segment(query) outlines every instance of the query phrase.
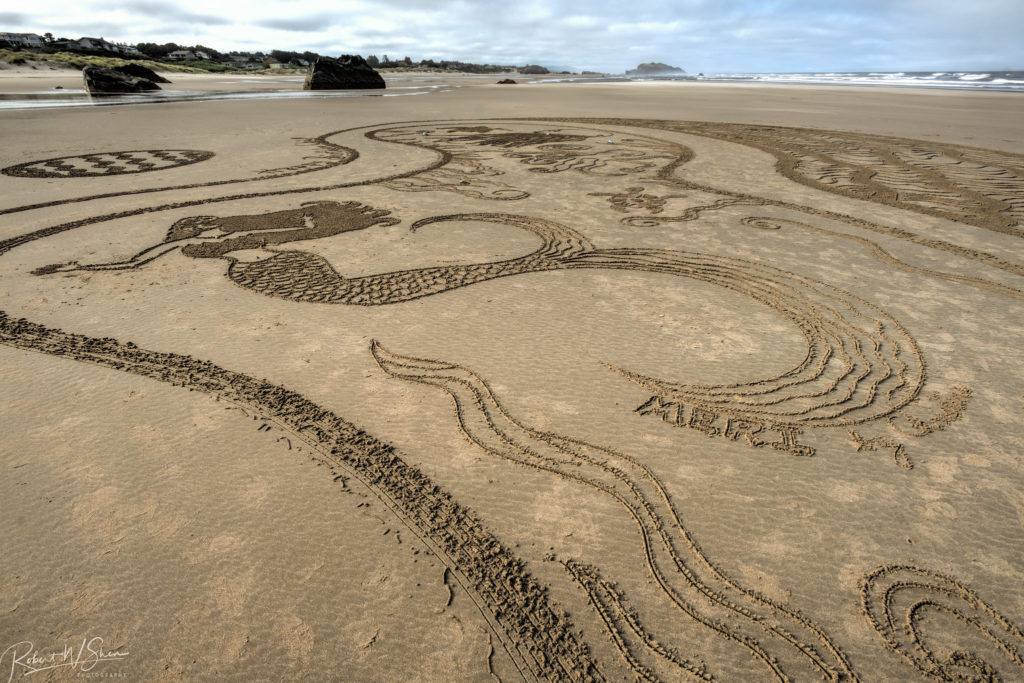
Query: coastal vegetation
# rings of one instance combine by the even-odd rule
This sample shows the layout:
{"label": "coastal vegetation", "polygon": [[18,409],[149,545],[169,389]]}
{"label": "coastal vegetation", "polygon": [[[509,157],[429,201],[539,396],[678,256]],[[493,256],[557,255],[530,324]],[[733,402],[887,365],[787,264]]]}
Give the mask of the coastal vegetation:
{"label": "coastal vegetation", "polygon": [[[139,43],[133,46],[109,43],[103,39],[83,38],[77,41],[62,38],[56,39],[49,32],[39,39],[39,47],[7,44],[0,41],[0,64],[39,66],[82,69],[88,66],[113,67],[135,62],[157,71],[203,73],[237,73],[270,70],[304,70],[321,55],[315,52],[278,50],[247,52],[234,51],[224,52],[202,45],[185,46],[174,43]],[[514,72],[544,75],[550,71],[542,66],[530,64],[524,66],[483,64],[453,60],[422,59],[416,62],[408,56],[400,59],[370,54],[365,61],[377,71],[396,71],[459,72],[483,74]]]}
{"label": "coastal vegetation", "polygon": [[80,70],[88,66],[98,66],[111,68],[132,63],[140,64],[156,71],[187,73],[228,72],[241,72],[247,69],[209,61],[194,61],[187,64],[146,59],[130,59],[108,56],[89,55],[76,52],[35,52],[0,49],[0,62],[12,65],[51,66],[57,68],[72,68]]}

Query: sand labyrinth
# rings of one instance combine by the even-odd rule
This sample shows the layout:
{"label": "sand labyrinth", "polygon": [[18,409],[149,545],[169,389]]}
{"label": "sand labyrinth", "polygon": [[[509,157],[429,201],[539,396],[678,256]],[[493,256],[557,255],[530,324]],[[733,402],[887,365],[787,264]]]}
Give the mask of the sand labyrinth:
{"label": "sand labyrinth", "polygon": [[[913,564],[904,548],[874,550],[865,539],[861,567],[825,560],[815,595],[808,597],[776,569],[736,567],[715,532],[728,533],[730,511],[718,519],[701,504],[700,484],[690,488],[679,464],[709,472],[743,461],[755,488],[824,462],[836,481],[870,461],[863,490],[932,486],[918,459],[943,450],[937,431],[958,443],[979,438],[992,389],[977,386],[944,350],[943,321],[887,282],[898,275],[917,290],[963,291],[992,307],[1021,308],[1024,264],[1000,244],[1022,237],[1024,158],[1003,153],[852,133],[667,121],[560,119],[421,122],[344,130],[300,141],[320,150],[314,160],[237,179],[214,178],[124,193],[205,188],[305,174],[307,186],[279,188],[269,183],[106,214],[91,196],[59,201],[73,218],[0,241],[3,259],[17,260],[20,246],[75,237],[94,244],[57,262],[36,259],[13,276],[41,292],[169,272],[220,272],[240,305],[302,317],[336,310],[340,326],[362,321],[374,341],[346,351],[346,363],[374,363],[373,386],[416,385],[409,402],[446,401],[450,422],[481,460],[514,476],[537,476],[574,492],[586,513],[619,521],[620,536],[591,538],[593,547],[556,537],[537,539],[544,552],[523,548],[486,524],[509,529],[508,511],[467,486],[464,495],[485,506],[479,513],[460,501],[462,480],[427,476],[438,453],[403,453],[337,412],[261,375],[285,372],[254,364],[231,329],[207,329],[209,344],[239,345],[239,367],[215,366],[191,350],[159,351],[136,347],[130,321],[116,339],[91,337],[14,309],[0,314],[0,343],[169,382],[245,408],[262,424],[300,442],[336,476],[358,480],[444,567],[445,585],[468,596],[501,655],[524,680],[854,680],[917,675],[936,680],[1008,680],[1024,675],[1024,640],[1013,607],[1004,612],[957,575],[956,557],[939,569]],[[646,329],[606,329],[608,340],[577,340],[577,353],[565,354],[567,333],[541,314],[554,286],[580,303],[567,316],[619,316],[627,328],[635,302],[672,288],[674,311],[685,305],[729,327],[734,349],[709,349],[677,320],[688,354],[619,341]],[[472,347],[473,362],[457,357],[462,337],[435,343],[390,322],[392,309],[444,337],[443,311],[479,311],[483,292],[512,297],[507,315],[538,323],[528,334]],[[775,156],[776,172],[800,185],[786,196],[752,187],[742,193],[688,173],[697,140],[734,143]],[[118,175],[199,163],[213,152],[151,151],[88,154],[19,164],[3,171],[20,179]],[[595,392],[576,373],[615,389],[585,434],[547,427],[547,397]],[[519,396],[505,396],[534,355],[562,360],[560,374]],[[383,167],[374,179],[347,180],[350,163],[363,172],[382,148],[410,150],[405,168]],[[511,256],[471,237],[488,230],[536,245]],[[843,520],[808,516],[808,535],[849,533]],[[128,218],[145,227],[128,248],[105,236]],[[862,602],[831,599],[856,585]],[[303,338],[277,341],[284,359]],[[773,321],[766,330],[745,326],[744,318]],[[29,213],[38,207],[4,207],[3,214]],[[943,230],[930,235],[923,226],[941,218]],[[376,258],[361,261],[357,249],[374,247]],[[915,535],[940,532],[915,522]],[[801,203],[808,187],[821,197]],[[831,248],[817,260],[800,255]],[[480,362],[499,377],[477,374]],[[517,414],[537,400],[530,418]]]}

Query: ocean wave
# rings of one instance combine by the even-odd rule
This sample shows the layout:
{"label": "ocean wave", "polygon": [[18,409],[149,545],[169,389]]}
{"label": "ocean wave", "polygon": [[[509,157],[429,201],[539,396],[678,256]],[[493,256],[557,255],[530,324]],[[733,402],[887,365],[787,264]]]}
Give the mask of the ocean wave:
{"label": "ocean wave", "polygon": [[643,82],[722,82],[745,83],[873,86],[896,87],[914,87],[1010,91],[1024,92],[1024,71],[943,71],[921,72],[907,71],[885,72],[833,72],[807,73],[717,73],[694,76],[671,76],[632,78],[620,75],[612,75],[601,78],[587,77],[569,77],[549,80],[543,82],[615,82],[620,81]]}

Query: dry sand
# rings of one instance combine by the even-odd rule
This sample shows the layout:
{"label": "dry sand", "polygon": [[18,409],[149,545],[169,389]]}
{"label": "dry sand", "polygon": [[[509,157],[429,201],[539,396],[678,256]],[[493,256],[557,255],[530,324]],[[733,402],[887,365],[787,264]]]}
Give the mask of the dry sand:
{"label": "dry sand", "polygon": [[[64,681],[86,673],[137,679],[274,680],[835,680],[1020,679],[1024,676],[1024,432],[1024,97],[1007,93],[698,84],[497,84],[486,78],[398,76],[389,85],[441,86],[420,96],[274,99],[0,111],[0,343],[0,520],[0,676]],[[182,90],[289,88],[286,78],[173,77]],[[74,75],[0,72],[1,92],[44,92]]]}

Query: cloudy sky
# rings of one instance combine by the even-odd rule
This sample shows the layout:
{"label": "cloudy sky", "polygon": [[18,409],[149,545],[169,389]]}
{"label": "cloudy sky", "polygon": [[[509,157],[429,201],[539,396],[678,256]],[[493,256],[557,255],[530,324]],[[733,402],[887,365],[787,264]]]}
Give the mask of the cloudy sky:
{"label": "cloudy sky", "polygon": [[374,0],[177,0],[49,0],[39,3],[17,3],[18,11],[0,11],[0,31],[37,32],[72,38],[91,36],[126,42],[201,44],[223,51],[285,49],[327,54],[354,53],[508,64],[538,63],[542,65],[619,72],[646,61],[661,61],[698,73],[795,71],[1024,69],[1024,0],[632,0]]}

